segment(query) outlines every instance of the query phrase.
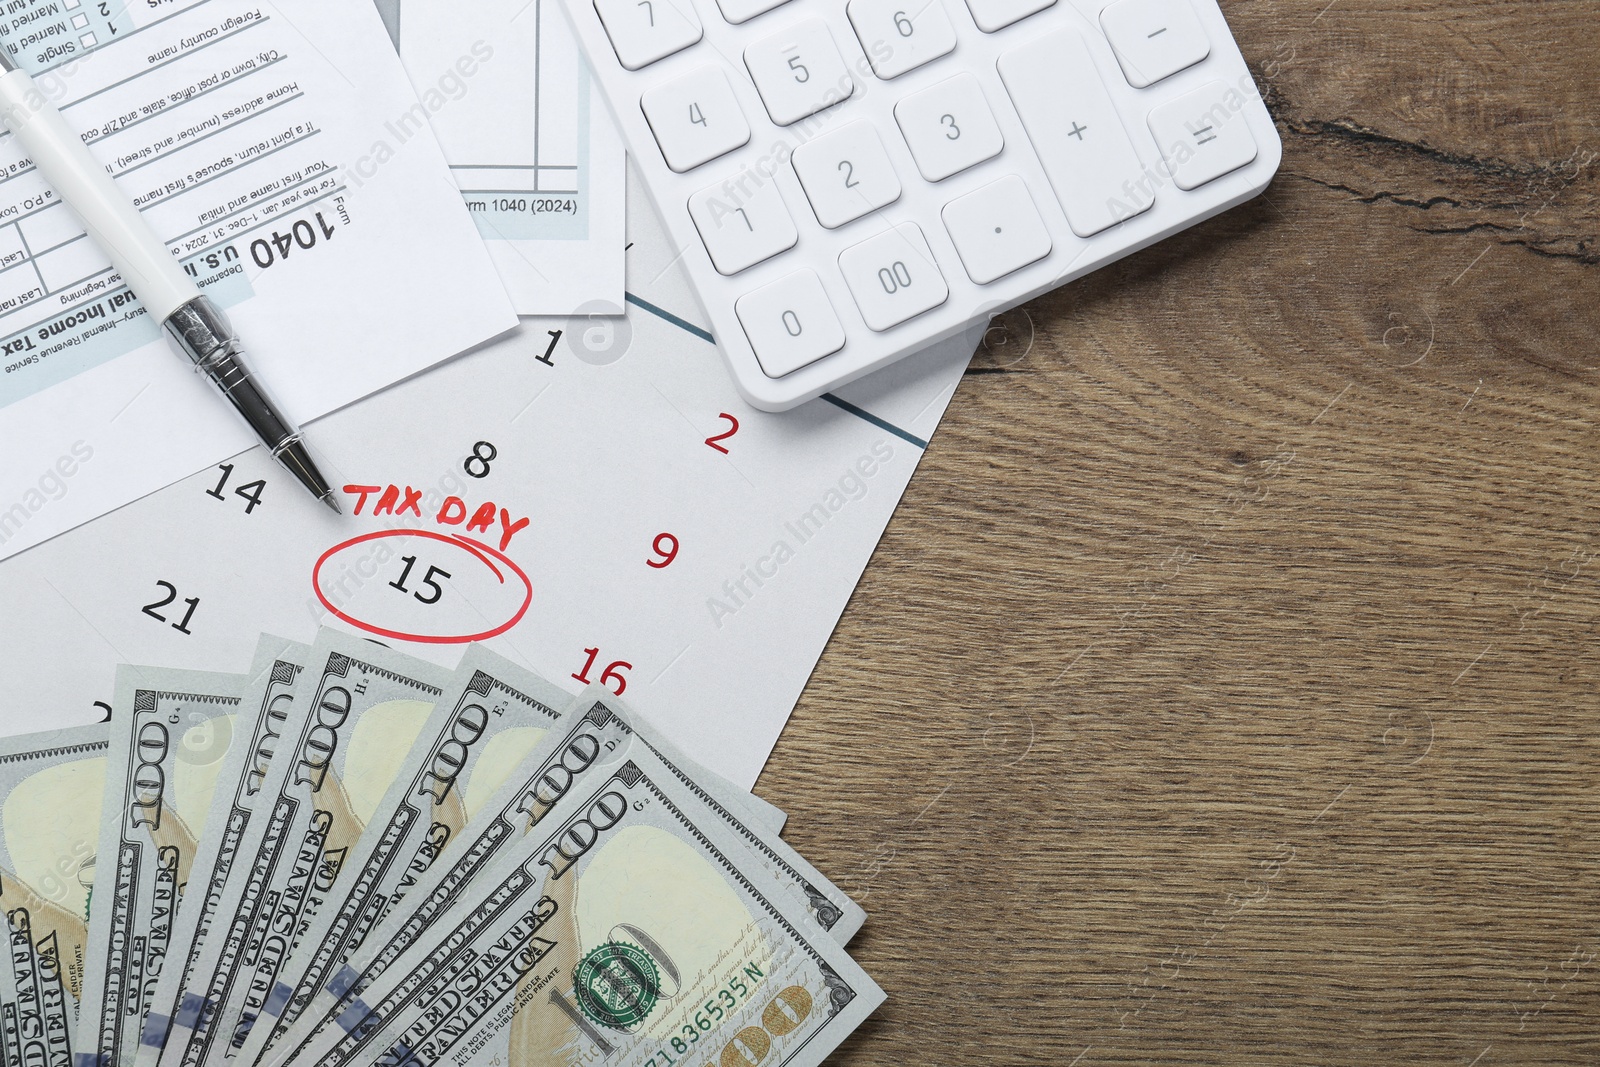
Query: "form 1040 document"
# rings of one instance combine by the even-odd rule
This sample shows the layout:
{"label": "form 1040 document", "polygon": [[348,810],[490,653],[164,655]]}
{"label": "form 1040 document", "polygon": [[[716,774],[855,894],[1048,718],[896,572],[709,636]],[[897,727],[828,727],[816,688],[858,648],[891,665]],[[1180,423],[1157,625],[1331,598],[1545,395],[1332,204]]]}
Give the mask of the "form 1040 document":
{"label": "form 1040 document", "polygon": [[[80,0],[8,0],[0,26],[0,42],[35,79],[204,291],[235,320],[254,367],[292,419],[305,423],[507,330],[516,322],[492,263],[449,177],[442,153],[371,0],[171,0],[159,4],[91,3]],[[207,382],[169,349],[161,332],[8,133],[0,144],[0,559],[160,488],[251,445],[249,433]]]}
{"label": "form 1040 document", "polygon": [[555,0],[378,0],[378,5],[439,138],[464,199],[520,315],[621,314],[624,295],[625,241],[625,150],[601,98],[592,92],[590,74]]}

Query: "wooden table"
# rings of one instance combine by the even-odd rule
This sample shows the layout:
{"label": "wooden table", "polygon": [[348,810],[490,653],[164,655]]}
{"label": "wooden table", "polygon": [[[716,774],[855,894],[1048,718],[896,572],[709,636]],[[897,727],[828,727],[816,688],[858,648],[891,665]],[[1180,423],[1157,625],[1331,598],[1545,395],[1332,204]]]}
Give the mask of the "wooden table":
{"label": "wooden table", "polygon": [[1381,3],[1376,0],[1234,0],[1224,6],[1285,141],[1282,171],[1260,199],[1005,317],[973,365],[757,790],[793,813],[788,837],[872,912],[853,950],[892,998],[835,1062],[890,1065],[1301,1064],[1591,1064],[1600,1062],[1600,520],[1596,422],[1600,407],[1600,3],[1584,0]]}

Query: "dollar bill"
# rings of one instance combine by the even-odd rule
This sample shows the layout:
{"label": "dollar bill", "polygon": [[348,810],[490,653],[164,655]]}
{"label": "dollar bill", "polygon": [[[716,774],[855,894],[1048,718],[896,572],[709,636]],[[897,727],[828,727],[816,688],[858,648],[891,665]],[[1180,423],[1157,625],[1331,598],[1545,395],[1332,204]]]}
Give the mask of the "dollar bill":
{"label": "dollar bill", "polygon": [[229,749],[245,743],[249,731],[236,729],[245,676],[122,665],[117,672],[88,930],[89,948],[73,1062],[78,1067],[119,1067],[134,1060],[142,1019],[173,938],[177,910],[211,806],[212,795]]}
{"label": "dollar bill", "polygon": [[404,761],[450,676],[449,672],[359,638],[325,629],[318,635],[305,670],[300,677],[239,854],[249,861],[217,905],[213,928],[182,996],[199,1004],[193,1018],[174,1018],[160,1063],[218,1067],[234,1058],[300,934],[337,884],[345,860]]}
{"label": "dollar bill", "polygon": [[88,914],[109,745],[109,725],[96,725],[0,739],[0,906],[5,916],[5,942],[0,959],[0,1039],[7,1064],[70,1064],[88,947]]}
{"label": "dollar bill", "polygon": [[[155,1067],[175,1016],[180,1011],[180,992],[186,988],[209,936],[218,906],[236,870],[245,868],[239,856],[273,753],[288,720],[294,686],[312,650],[307,646],[263,635],[241,704],[236,728],[245,743],[230,746],[217,775],[218,783],[189,875],[196,892],[185,892],[178,911],[179,922],[149,1004],[134,1062],[135,1067]],[[198,1012],[198,1003],[188,1002],[182,1007],[191,1017]]]}
{"label": "dollar bill", "polygon": [[371,929],[397,903],[560,718],[573,699],[567,692],[478,645],[468,649],[445,696],[437,703],[418,740],[347,861],[338,887],[300,940],[304,947],[289,957],[238,1055],[242,1063],[254,1063],[284,1032]]}
{"label": "dollar bill", "polygon": [[742,791],[713,795],[694,775],[703,772],[607,691],[597,686],[584,692],[574,714],[547,738],[407,896],[406,907],[389,916],[350,961],[338,969],[263,1061],[275,1067],[303,1059],[346,1009],[346,1003],[384,974],[406,950],[419,941],[443,912],[469,892],[479,892],[474,880],[567,796],[592,779],[601,777],[638,744],[640,758],[658,758],[683,787],[692,791],[781,879],[791,897],[842,945],[866,919],[864,911],[744,809],[738,799]]}
{"label": "dollar bill", "polygon": [[679,1063],[769,1063],[786,1067],[815,1067],[882,1002],[883,993],[793,899],[770,869],[694,791],[656,761],[630,759],[611,773],[567,795],[535,832],[520,839],[475,885],[472,899],[458,903],[349,1007],[303,1062],[325,1067],[481,1063],[525,1067],[605,1061],[611,1067],[665,1067]]}

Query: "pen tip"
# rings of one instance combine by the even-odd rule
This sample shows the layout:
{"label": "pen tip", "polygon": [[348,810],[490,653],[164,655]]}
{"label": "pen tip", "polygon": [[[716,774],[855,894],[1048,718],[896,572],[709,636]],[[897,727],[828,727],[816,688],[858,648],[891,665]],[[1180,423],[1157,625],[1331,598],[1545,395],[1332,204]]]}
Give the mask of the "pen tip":
{"label": "pen tip", "polygon": [[342,515],[342,511],[334,494],[330,491],[320,499],[336,514]]}

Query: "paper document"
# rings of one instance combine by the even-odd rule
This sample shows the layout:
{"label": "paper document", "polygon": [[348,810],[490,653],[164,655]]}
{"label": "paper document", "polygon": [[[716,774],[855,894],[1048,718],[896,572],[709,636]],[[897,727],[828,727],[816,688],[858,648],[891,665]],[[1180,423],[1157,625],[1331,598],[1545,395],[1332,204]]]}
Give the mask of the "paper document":
{"label": "paper document", "polygon": [[954,341],[787,413],[762,413],[739,401],[656,217],[630,185],[629,307],[625,319],[525,320],[516,334],[313,424],[314,436],[336,472],[346,515],[336,517],[297,487],[256,448],[0,566],[0,664],[8,683],[0,730],[11,732],[97,720],[111,700],[117,661],[245,670],[262,630],[309,641],[323,622],[451,667],[457,663],[470,638],[574,691],[594,682],[622,695],[681,748],[742,787],[755,781],[959,381],[974,343]]}
{"label": "paper document", "polygon": [[591,310],[620,315],[624,293],[626,160],[624,148],[555,0],[378,0],[403,61],[423,102],[439,101],[432,122],[468,208],[489,249],[519,315],[562,315]]}
{"label": "paper document", "polygon": [[[449,180],[437,141],[370,0],[180,0],[141,4],[11,0],[0,23],[0,44],[17,57],[211,298],[233,317],[255,368],[291,418],[302,422],[331,411],[508,329],[515,321],[488,255]],[[0,402],[0,559],[250,447],[252,437],[208,382],[176,356],[105,258],[7,135],[0,137]]]}

